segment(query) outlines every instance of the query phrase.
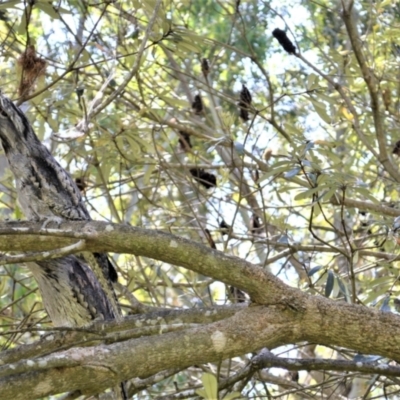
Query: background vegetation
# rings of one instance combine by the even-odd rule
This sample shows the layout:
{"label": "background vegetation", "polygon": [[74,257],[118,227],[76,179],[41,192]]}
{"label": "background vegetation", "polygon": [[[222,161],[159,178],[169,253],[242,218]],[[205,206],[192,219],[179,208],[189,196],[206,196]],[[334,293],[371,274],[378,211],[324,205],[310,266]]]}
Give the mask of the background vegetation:
{"label": "background vegetation", "polygon": [[[148,229],[133,236],[124,231],[132,251],[115,237],[96,245],[113,252],[119,267],[119,299],[125,315],[145,315],[150,326],[161,324],[153,313],[176,309],[173,317],[155,331],[142,331],[129,341],[148,352],[138,337],[146,335],[163,360],[135,356],[149,372],[148,376],[128,366],[123,370],[124,378],[133,378],[130,393],[138,399],[216,398],[216,376],[220,398],[396,398],[400,389],[400,368],[392,360],[400,360],[400,320],[396,314],[399,306],[398,243],[395,218],[399,216],[400,96],[400,9],[397,1],[355,2],[350,0],[277,2],[260,0],[198,1],[183,0],[79,1],[8,1],[0,3],[0,79],[2,92],[14,99],[27,113],[36,133],[79,184],[93,219]],[[3,263],[0,269],[0,343],[4,352],[32,343],[51,327],[33,279],[22,264]],[[22,219],[12,175],[3,155],[0,160],[0,212],[3,219]],[[96,390],[69,374],[66,383],[43,391],[37,397],[85,388],[88,395]],[[271,32],[282,28],[297,50],[288,55]],[[177,253],[155,229],[190,240],[177,243]],[[29,245],[31,250],[40,250],[39,240],[28,242],[21,239],[20,245],[3,242],[2,251]],[[229,350],[218,350],[218,334],[222,331],[230,344]],[[43,353],[24,353],[11,361],[55,354],[49,350]],[[0,387],[14,390],[0,373]],[[74,336],[61,350],[74,347],[78,339]],[[189,347],[174,346],[183,338]],[[5,376],[11,376],[11,366],[5,365]],[[122,364],[124,352],[121,346],[118,355]],[[23,376],[37,377],[32,369]],[[15,399],[25,397],[15,389]],[[111,335],[110,343],[122,340]],[[214,345],[215,354],[206,353]]]}

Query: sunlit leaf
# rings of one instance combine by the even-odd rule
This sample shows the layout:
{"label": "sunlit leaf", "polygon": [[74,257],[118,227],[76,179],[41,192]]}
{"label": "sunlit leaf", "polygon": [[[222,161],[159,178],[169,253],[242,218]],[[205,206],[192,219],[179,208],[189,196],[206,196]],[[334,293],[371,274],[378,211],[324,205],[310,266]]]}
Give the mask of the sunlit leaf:
{"label": "sunlit leaf", "polygon": [[35,5],[40,9],[50,16],[51,18],[55,19],[59,19],[59,15],[51,3],[45,2],[36,2]]}
{"label": "sunlit leaf", "polygon": [[210,400],[214,400],[218,399],[218,384],[216,379],[215,376],[209,373],[204,373],[202,377],[202,381],[204,386],[204,390],[200,388],[200,394],[198,390],[196,393],[200,395],[205,399]]}

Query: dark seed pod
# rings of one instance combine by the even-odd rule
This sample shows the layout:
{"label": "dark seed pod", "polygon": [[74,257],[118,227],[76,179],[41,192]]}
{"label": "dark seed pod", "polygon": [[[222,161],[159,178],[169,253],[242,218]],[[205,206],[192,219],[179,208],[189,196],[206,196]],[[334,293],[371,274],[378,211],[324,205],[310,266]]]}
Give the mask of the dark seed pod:
{"label": "dark seed pod", "polygon": [[76,177],[78,178],[75,178],[75,182],[79,190],[83,193],[84,193],[87,187],[87,185],[84,178],[80,177]]}
{"label": "dark seed pod", "polygon": [[217,249],[216,245],[213,239],[209,230],[207,229],[204,230],[204,231],[206,235],[207,240],[211,248],[216,249]]}
{"label": "dark seed pod", "polygon": [[269,148],[267,148],[263,153],[262,157],[267,163],[270,160],[273,154],[273,150]]}
{"label": "dark seed pod", "polygon": [[240,101],[248,105],[251,105],[252,99],[252,97],[247,87],[243,84],[242,87],[242,89],[240,93]]}
{"label": "dark seed pod", "polygon": [[400,141],[397,141],[395,144],[395,145],[393,149],[392,153],[397,155],[400,156]]}
{"label": "dark seed pod", "polygon": [[78,97],[79,98],[83,96],[84,92],[84,88],[82,87],[77,87],[75,91]]}
{"label": "dark seed pod", "polygon": [[286,32],[278,28],[276,28],[272,33],[274,37],[275,37],[286,52],[290,54],[296,54],[296,48],[288,37],[287,38]]}
{"label": "dark seed pod", "polygon": [[384,89],[382,92],[382,97],[383,101],[386,111],[388,111],[390,107],[391,103],[391,93],[389,89]]}
{"label": "dark seed pod", "polygon": [[210,68],[208,60],[205,58],[204,57],[201,61],[201,65],[202,73],[207,77],[210,71]]}
{"label": "dark seed pod", "polygon": [[193,168],[189,170],[191,174],[195,180],[207,189],[217,186],[216,177],[215,175],[205,172],[203,169],[199,168]]}
{"label": "dark seed pod", "polygon": [[4,10],[0,10],[0,20],[7,21],[9,21],[9,19],[5,11]]}
{"label": "dark seed pod", "polygon": [[239,115],[241,119],[245,122],[249,120],[249,113],[247,109],[247,104],[245,103],[239,102]]}
{"label": "dark seed pod", "polygon": [[202,100],[199,94],[197,94],[194,98],[194,100],[192,104],[192,108],[197,115],[201,114],[203,111],[203,105]]}
{"label": "dark seed pod", "polygon": [[242,303],[246,301],[246,297],[244,292],[237,288],[229,285],[230,299],[233,303]]}
{"label": "dark seed pod", "polygon": [[289,374],[292,381],[298,382],[299,378],[299,372],[297,371],[290,371]]}
{"label": "dark seed pod", "polygon": [[256,234],[260,232],[260,229],[262,225],[260,219],[257,215],[253,214],[250,221],[251,231],[252,234]]}
{"label": "dark seed pod", "polygon": [[192,146],[189,134],[185,132],[180,130],[179,133],[180,138],[179,139],[179,143],[181,147],[181,149],[186,151],[190,148],[192,148]]}
{"label": "dark seed pod", "polygon": [[219,226],[221,234],[224,236],[224,235],[228,235],[230,230],[231,230],[231,226],[229,226],[223,219],[219,222]]}
{"label": "dark seed pod", "polygon": [[243,121],[248,121],[249,119],[249,114],[248,110],[250,106],[252,101],[252,97],[249,91],[245,85],[243,83],[242,88],[242,89],[240,93],[240,100],[238,104],[239,105],[240,117]]}
{"label": "dark seed pod", "polygon": [[251,172],[251,174],[252,178],[254,182],[254,183],[258,184],[258,182],[260,178],[258,169],[256,169]]}

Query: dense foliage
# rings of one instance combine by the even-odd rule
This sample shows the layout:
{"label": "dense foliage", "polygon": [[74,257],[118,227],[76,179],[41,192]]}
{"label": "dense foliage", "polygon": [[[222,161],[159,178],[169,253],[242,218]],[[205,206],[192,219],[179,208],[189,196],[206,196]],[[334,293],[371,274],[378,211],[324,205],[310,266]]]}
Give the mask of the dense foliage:
{"label": "dense foliage", "polygon": [[[398,243],[395,218],[400,215],[399,200],[400,169],[399,58],[400,8],[396,1],[369,2],[337,1],[305,2],[152,0],[115,2],[65,1],[60,2],[11,0],[0,4],[0,90],[15,100],[27,113],[36,133],[79,184],[93,219],[166,231],[260,266],[289,285],[311,296],[328,298],[338,307],[346,303],[390,312],[395,321],[399,302]],[[330,397],[395,398],[400,388],[396,377],[356,368],[357,362],[377,362],[369,350],[319,341],[317,329],[313,341],[282,340],[272,349],[276,356],[306,359],[331,358],[329,366],[304,367],[300,374],[276,361],[274,365],[285,369],[249,367],[249,352],[214,363],[164,370],[130,391],[135,398],[192,398],[201,387],[201,396],[212,400],[214,380],[206,371],[217,376],[221,398],[229,394],[252,398],[299,398]],[[145,311],[168,309],[195,309],[240,303],[239,311],[257,298],[229,283],[230,270],[226,269],[226,282],[162,260],[124,254],[115,254],[120,276],[119,299],[125,315],[138,313],[137,301],[146,306]],[[21,263],[0,266],[0,340],[3,350],[38,340],[41,333],[51,327],[33,279]],[[0,166],[1,181],[0,210],[3,219],[23,219],[17,203],[13,178],[2,155]],[[185,255],[189,266],[203,263],[189,253]],[[347,367],[341,370],[336,362],[349,361]],[[354,340],[366,332],[353,331]],[[326,330],[331,322],[321,317]],[[386,364],[391,357],[378,361]]]}

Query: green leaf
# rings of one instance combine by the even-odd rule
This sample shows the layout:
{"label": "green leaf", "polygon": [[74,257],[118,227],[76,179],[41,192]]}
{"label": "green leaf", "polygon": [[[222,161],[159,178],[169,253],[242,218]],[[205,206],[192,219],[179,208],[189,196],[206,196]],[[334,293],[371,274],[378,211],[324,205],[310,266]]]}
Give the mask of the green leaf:
{"label": "green leaf", "polygon": [[139,158],[141,154],[141,151],[140,146],[137,142],[135,138],[128,134],[125,137],[129,144],[129,148],[127,152],[128,155],[129,153],[130,158]]}
{"label": "green leaf", "polygon": [[294,197],[294,200],[298,201],[303,200],[307,198],[311,198],[313,194],[314,194],[322,189],[322,187],[318,186],[319,187],[312,188],[302,192],[298,194]]}
{"label": "green leaf", "polygon": [[314,100],[310,95],[310,100],[313,105],[315,110],[319,116],[322,120],[329,124],[331,124],[332,120],[330,116],[327,113],[325,104],[323,102]]}
{"label": "green leaf", "polygon": [[260,183],[265,180],[271,177],[280,173],[288,171],[292,164],[287,163],[285,166],[274,168],[268,172],[262,175],[259,180],[258,183]]}
{"label": "green leaf", "polygon": [[218,398],[218,383],[216,377],[212,374],[208,373],[204,373],[202,377],[202,380],[206,394],[206,395],[205,399],[210,400],[217,400]]}
{"label": "green leaf", "polygon": [[150,178],[154,170],[156,169],[156,165],[154,164],[149,164],[144,166],[145,174],[144,172],[143,181],[144,185],[148,185],[150,181]]}
{"label": "green leaf", "polygon": [[165,103],[171,106],[178,106],[184,108],[189,108],[189,102],[185,100],[181,100],[176,98],[168,97],[170,96],[159,95],[159,99],[160,98],[165,101]]}
{"label": "green leaf", "polygon": [[161,269],[160,272],[161,275],[163,280],[169,288],[171,288],[173,287],[173,283],[171,279],[170,279],[168,275],[165,271]]}
{"label": "green leaf", "polygon": [[234,399],[242,397],[240,396],[242,395],[238,392],[233,392],[228,394],[221,400],[230,400]]}
{"label": "green leaf", "polygon": [[205,399],[207,399],[207,395],[205,390],[203,389],[198,389],[194,392]]}
{"label": "green leaf", "polygon": [[320,197],[320,201],[329,201],[335,193],[336,189],[337,188],[333,188],[331,189],[326,192]]}
{"label": "green leaf", "polygon": [[318,203],[314,205],[313,208],[314,217],[317,217],[321,212],[321,208],[319,204],[320,203]]}
{"label": "green leaf", "polygon": [[350,303],[351,303],[351,298],[348,290],[347,285],[345,285],[340,277],[337,277],[337,280],[339,287],[340,292],[345,296],[347,302]]}
{"label": "green leaf", "polygon": [[380,202],[373,196],[371,194],[369,190],[365,188],[359,187],[354,187],[353,190],[361,194],[365,197],[371,201],[376,204],[380,204]]}
{"label": "green leaf", "polygon": [[318,76],[314,73],[310,73],[307,80],[307,88],[308,90],[312,90],[316,88],[318,86],[317,81]]}
{"label": "green leaf", "polygon": [[0,9],[5,9],[12,8],[17,5],[21,3],[21,0],[13,0],[9,1],[0,3]]}
{"label": "green leaf", "polygon": [[20,23],[17,29],[17,33],[20,35],[25,35],[27,27],[26,15],[25,11],[24,13],[23,11]]}
{"label": "green leaf", "polygon": [[47,14],[52,18],[54,19],[58,19],[60,18],[58,13],[55,9],[51,3],[43,2],[38,2],[36,3],[35,4],[37,8],[38,8]]}

